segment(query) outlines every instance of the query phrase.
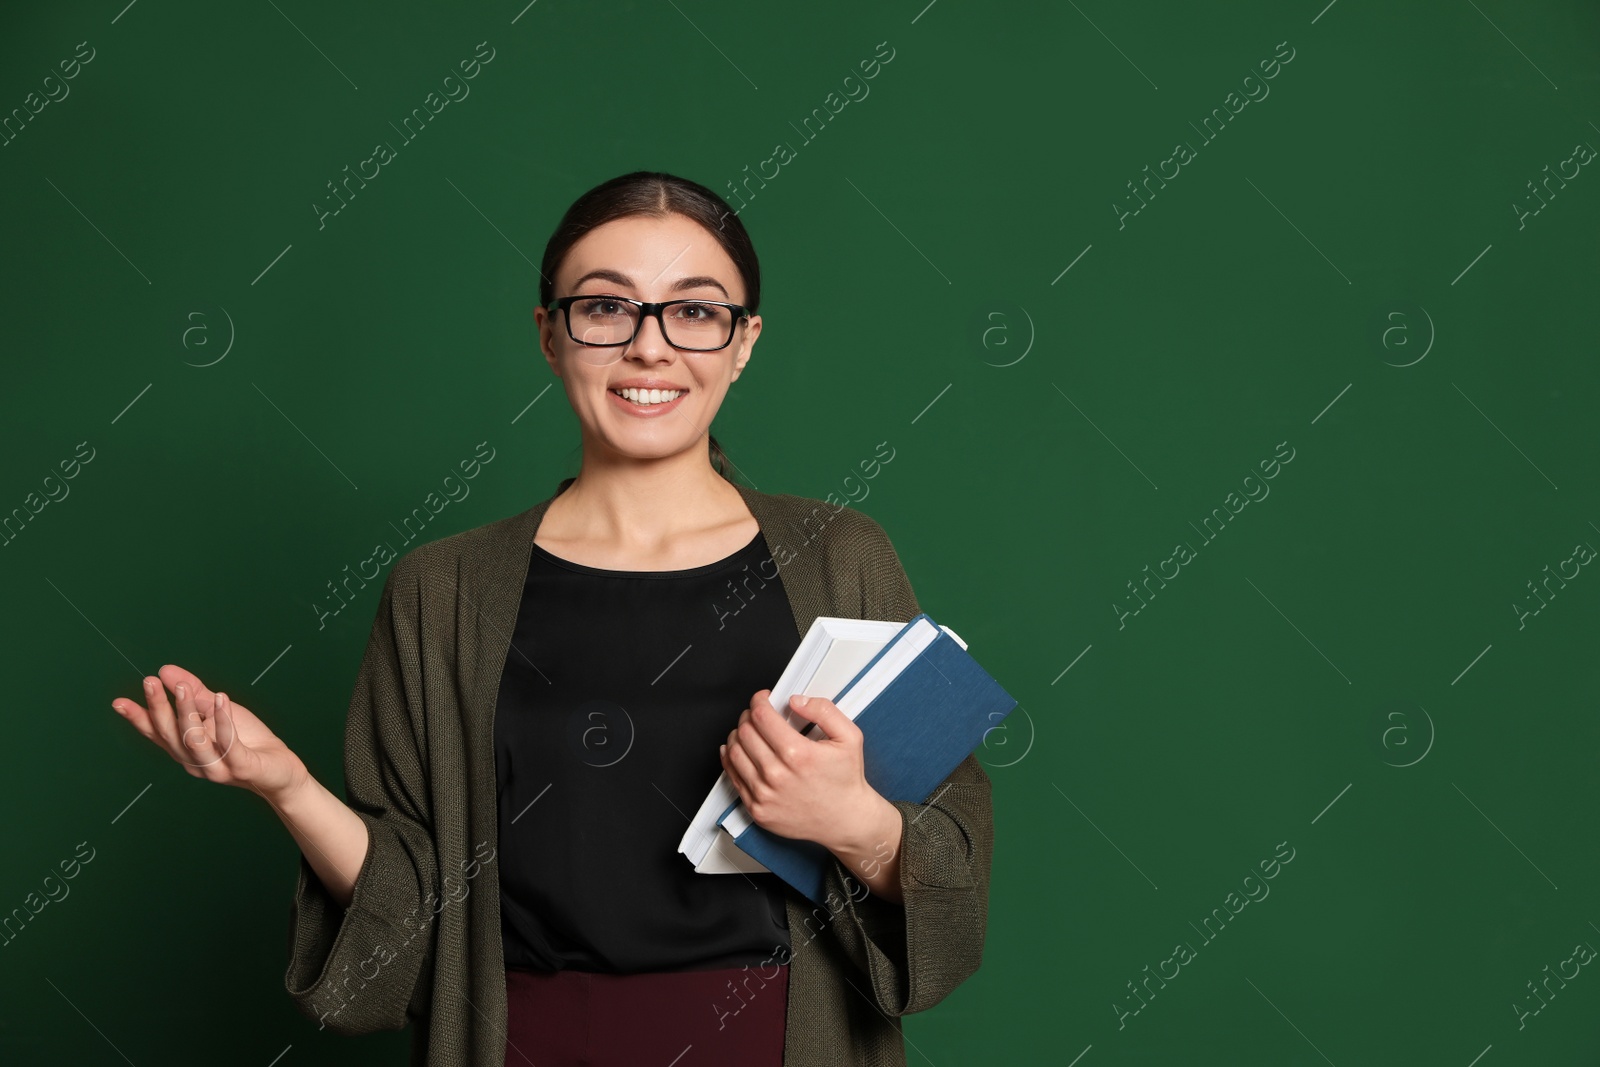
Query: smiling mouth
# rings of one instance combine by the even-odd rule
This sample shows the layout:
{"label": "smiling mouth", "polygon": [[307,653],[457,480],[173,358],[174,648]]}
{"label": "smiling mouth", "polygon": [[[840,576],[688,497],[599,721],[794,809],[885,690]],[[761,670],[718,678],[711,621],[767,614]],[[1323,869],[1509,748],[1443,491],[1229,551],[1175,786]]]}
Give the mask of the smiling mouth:
{"label": "smiling mouth", "polygon": [[626,388],[608,390],[613,394],[640,406],[652,406],[669,403],[686,394],[688,390],[676,389],[648,389]]}

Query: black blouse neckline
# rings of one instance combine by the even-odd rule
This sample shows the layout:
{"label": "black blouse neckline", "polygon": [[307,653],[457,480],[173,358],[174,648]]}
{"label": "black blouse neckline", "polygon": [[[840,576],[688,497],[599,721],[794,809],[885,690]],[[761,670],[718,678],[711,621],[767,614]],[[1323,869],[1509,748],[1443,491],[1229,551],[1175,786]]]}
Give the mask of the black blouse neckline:
{"label": "black blouse neckline", "polygon": [[530,543],[535,555],[554,565],[579,573],[604,577],[624,578],[665,579],[701,576],[732,565],[763,541],[763,535],[758,527],[756,534],[741,548],[717,561],[696,567],[683,569],[650,571],[604,569],[582,564],[557,556],[535,542]]}

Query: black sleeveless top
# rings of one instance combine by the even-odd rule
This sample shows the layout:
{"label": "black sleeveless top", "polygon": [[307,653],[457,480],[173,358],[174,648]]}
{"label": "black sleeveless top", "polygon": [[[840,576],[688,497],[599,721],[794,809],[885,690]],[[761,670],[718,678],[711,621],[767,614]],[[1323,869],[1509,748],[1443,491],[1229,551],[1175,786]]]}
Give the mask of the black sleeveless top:
{"label": "black sleeveless top", "polygon": [[788,958],[789,938],[782,883],[773,873],[701,875],[676,846],[722,769],[718,751],[756,691],[773,686],[800,642],[795,620],[765,538],[759,532],[743,549],[715,563],[685,570],[646,572],[605,570],[566,561],[535,544],[498,694],[495,719],[502,933],[505,966],[524,970],[632,973],[766,965]]}

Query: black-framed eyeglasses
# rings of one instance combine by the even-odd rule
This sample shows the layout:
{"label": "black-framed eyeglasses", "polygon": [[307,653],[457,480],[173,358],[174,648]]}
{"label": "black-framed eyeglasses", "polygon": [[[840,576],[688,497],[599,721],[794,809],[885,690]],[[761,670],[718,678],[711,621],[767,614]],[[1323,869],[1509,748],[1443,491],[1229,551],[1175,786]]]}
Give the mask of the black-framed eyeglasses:
{"label": "black-framed eyeglasses", "polygon": [[569,337],[579,344],[592,347],[614,347],[627,345],[634,339],[644,318],[654,315],[668,344],[685,351],[706,352],[725,349],[731,341],[738,322],[750,318],[750,309],[737,304],[699,299],[682,299],[663,302],[645,302],[608,294],[585,294],[555,298],[547,307],[550,312],[562,311]]}

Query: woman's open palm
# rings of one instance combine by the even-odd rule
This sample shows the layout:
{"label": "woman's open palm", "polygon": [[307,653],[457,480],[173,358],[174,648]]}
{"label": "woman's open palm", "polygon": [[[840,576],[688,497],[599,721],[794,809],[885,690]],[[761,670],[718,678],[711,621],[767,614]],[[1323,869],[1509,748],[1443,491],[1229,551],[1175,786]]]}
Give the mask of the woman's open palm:
{"label": "woman's open palm", "polygon": [[[171,664],[162,667],[158,677],[144,678],[146,705],[120,697],[112,705],[141,734],[163,749],[192,776],[248,789],[268,798],[284,794],[308,776],[304,765],[258,717],[220,692],[211,692],[193,673]],[[169,688],[175,696],[175,704],[168,699]]]}

